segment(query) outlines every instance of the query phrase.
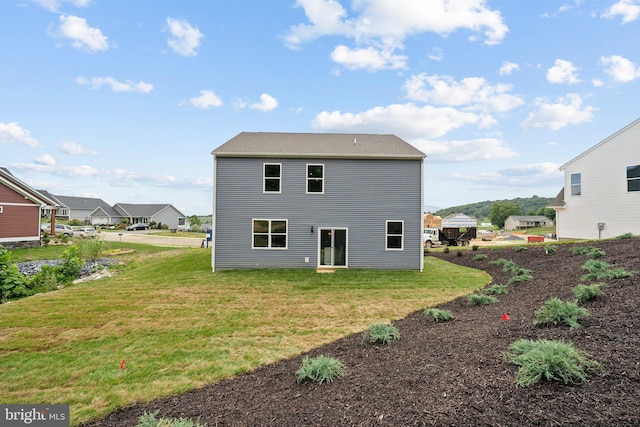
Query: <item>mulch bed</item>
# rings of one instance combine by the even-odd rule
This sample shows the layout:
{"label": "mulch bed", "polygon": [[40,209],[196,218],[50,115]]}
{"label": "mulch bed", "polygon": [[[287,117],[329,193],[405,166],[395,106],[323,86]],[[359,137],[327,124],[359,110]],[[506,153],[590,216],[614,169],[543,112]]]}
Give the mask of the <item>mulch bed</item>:
{"label": "mulch bed", "polygon": [[[639,273],[629,278],[610,280],[599,298],[581,305],[589,310],[590,317],[580,321],[582,328],[572,331],[565,327],[536,327],[532,325],[534,313],[547,299],[556,296],[564,300],[575,299],[571,291],[585,271],[580,268],[589,258],[585,255],[572,255],[571,245],[558,245],[556,253],[546,254],[541,246],[529,246],[527,251],[516,252],[514,247],[471,251],[429,254],[459,264],[488,271],[495,284],[506,284],[511,275],[488,261],[504,258],[532,271],[533,281],[510,284],[508,295],[499,295],[500,303],[472,307],[464,297],[438,307],[452,311],[455,317],[452,322],[437,323],[418,311],[394,323],[401,333],[401,339],[389,345],[365,344],[359,333],[306,353],[311,358],[322,354],[340,359],[347,367],[347,377],[329,384],[297,383],[295,375],[304,355],[259,368],[252,372],[187,393],[120,410],[86,426],[135,426],[140,415],[159,410],[158,416],[198,418],[209,426],[402,426],[425,425],[449,426],[476,425],[509,426],[539,425],[548,426],[566,425],[607,426],[640,425],[640,275],[640,238],[578,244],[597,247],[605,251],[604,261]],[[576,348],[585,351],[602,364],[602,370],[589,375],[590,383],[576,385],[557,382],[545,382],[526,388],[515,386],[516,367],[500,356],[518,338],[563,340],[573,342]],[[484,261],[473,260],[476,254],[488,255]],[[512,320],[500,320],[506,312]]]}

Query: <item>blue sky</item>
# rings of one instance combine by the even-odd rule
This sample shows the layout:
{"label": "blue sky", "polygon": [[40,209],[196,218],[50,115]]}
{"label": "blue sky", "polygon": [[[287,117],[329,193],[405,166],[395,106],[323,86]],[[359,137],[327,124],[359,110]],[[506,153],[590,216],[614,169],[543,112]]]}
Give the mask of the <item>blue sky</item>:
{"label": "blue sky", "polygon": [[425,205],[441,207],[533,195],[554,197],[564,184],[558,167],[639,117],[640,89],[640,0],[351,0],[189,1],[167,0],[5,0],[0,9],[0,164],[29,185],[58,195],[98,197],[109,203],[171,203],[187,215],[211,213],[212,150],[242,131],[394,133],[425,152]]}

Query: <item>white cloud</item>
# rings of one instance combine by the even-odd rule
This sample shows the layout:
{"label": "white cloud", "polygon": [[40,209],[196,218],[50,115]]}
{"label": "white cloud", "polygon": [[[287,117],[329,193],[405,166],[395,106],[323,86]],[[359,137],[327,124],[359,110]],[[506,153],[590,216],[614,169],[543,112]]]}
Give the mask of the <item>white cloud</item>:
{"label": "white cloud", "polygon": [[546,76],[548,81],[553,84],[559,84],[563,83],[574,84],[579,83],[581,80],[578,78],[577,69],[570,61],[560,59],[556,59],[555,65],[547,70]]}
{"label": "white cloud", "polygon": [[168,38],[167,43],[175,53],[184,56],[195,56],[198,54],[197,50],[201,43],[201,40],[204,36],[197,27],[193,27],[185,20],[180,20],[171,18],[167,18],[166,22],[171,36]]}
{"label": "white cloud", "polygon": [[541,99],[536,100],[538,110],[529,114],[528,118],[520,124],[523,129],[540,128],[547,128],[554,131],[570,125],[574,125],[586,122],[590,122],[593,118],[594,107],[587,105],[583,105],[582,97],[578,94],[569,94],[565,97],[561,97],[554,103],[547,103]]}
{"label": "white cloud", "polygon": [[39,142],[31,136],[29,131],[21,127],[15,122],[6,123],[0,122],[0,144],[16,143],[25,145],[31,147],[36,147],[40,146]]}
{"label": "white cloud", "polygon": [[519,155],[502,141],[494,138],[482,138],[478,139],[461,141],[427,141],[415,140],[410,142],[427,155],[426,163],[449,163],[512,158]]}
{"label": "white cloud", "polygon": [[425,139],[441,137],[451,131],[462,127],[468,124],[474,124],[480,126],[494,124],[491,120],[486,120],[484,116],[472,113],[463,112],[450,107],[440,108],[429,106],[419,107],[411,103],[406,104],[395,104],[384,107],[376,107],[360,113],[342,113],[338,111],[329,112],[325,111],[318,114],[312,122],[313,128],[319,131],[362,132],[367,133],[391,133],[396,134],[406,139]]}
{"label": "white cloud", "polygon": [[79,7],[85,7],[89,6],[92,0],[30,0],[34,3],[48,10],[54,12],[58,12],[59,9],[63,4],[68,3],[74,6]]}
{"label": "white cloud", "polygon": [[448,181],[460,181],[465,183],[468,188],[486,189],[507,188],[505,189],[522,188],[549,187],[556,188],[562,185],[563,173],[559,171],[560,165],[549,162],[524,165],[518,165],[493,172],[483,172],[475,173],[471,172],[446,174],[442,179]]}
{"label": "white cloud", "polygon": [[606,67],[605,72],[613,78],[617,82],[626,83],[640,77],[640,68],[635,64],[626,58],[616,55],[612,55],[612,56],[600,58],[600,63]]}
{"label": "white cloud", "polygon": [[223,105],[222,101],[213,91],[209,90],[200,90],[200,96],[190,98],[188,103],[196,108],[207,109],[211,107],[218,107]]}
{"label": "white cloud", "polygon": [[86,148],[82,144],[76,143],[72,141],[62,141],[59,146],[59,150],[67,154],[75,155],[86,154],[87,152]]}
{"label": "white cloud", "polygon": [[56,163],[55,159],[50,155],[49,154],[45,154],[43,155],[38,157],[34,159],[34,163],[47,166],[54,166]]}
{"label": "white cloud", "polygon": [[406,68],[407,56],[395,55],[390,49],[380,50],[372,47],[352,49],[344,45],[340,45],[335,48],[331,54],[331,59],[335,62],[350,70],[365,69],[371,71],[383,69],[402,69]]}
{"label": "white cloud", "polygon": [[58,30],[54,35],[70,40],[73,47],[80,50],[92,53],[109,49],[108,38],[102,34],[100,29],[89,26],[84,18],[71,15],[61,15],[59,18],[59,25]]}
{"label": "white cloud", "polygon": [[622,23],[625,24],[636,20],[640,15],[640,1],[636,0],[620,0],[613,4],[602,16],[605,18],[614,18],[619,15],[622,16]]}
{"label": "white cloud", "polygon": [[96,77],[89,79],[83,77],[76,78],[76,83],[83,85],[90,85],[93,89],[100,89],[103,85],[107,85],[111,87],[112,91],[117,92],[127,92],[148,93],[153,90],[153,85],[142,81],[138,82],[137,83],[129,80],[121,82],[112,77]]}
{"label": "white cloud", "polygon": [[499,75],[503,76],[504,75],[508,75],[512,74],[513,71],[517,71],[520,69],[518,64],[512,62],[506,61],[505,60],[499,70]]}
{"label": "white cloud", "polygon": [[[407,37],[426,32],[432,32],[445,36],[462,28],[473,33],[483,33],[487,45],[499,44],[509,31],[499,11],[488,9],[486,0],[444,1],[405,0],[401,2],[390,0],[361,0],[353,1],[351,10],[354,16],[350,18],[346,10],[338,0],[297,0],[296,6],[303,8],[309,23],[292,26],[284,37],[285,44],[290,48],[295,49],[312,40],[325,36],[336,35],[353,39],[356,45],[353,49],[338,45],[332,56],[334,60],[338,60],[354,69],[364,68],[369,69],[403,68],[406,59],[393,52],[404,49],[404,42]],[[350,60],[351,54],[358,57]]]}
{"label": "white cloud", "polygon": [[469,77],[457,82],[450,76],[429,75],[424,73],[410,77],[405,84],[408,99],[447,106],[463,106],[469,111],[500,112],[506,112],[524,103],[519,96],[508,93],[513,85],[503,84],[490,85],[484,78],[476,77]]}
{"label": "white cloud", "polygon": [[268,94],[264,93],[260,97],[260,102],[254,103],[249,106],[249,108],[259,110],[263,112],[268,112],[274,110],[278,105],[278,101],[273,97]]}

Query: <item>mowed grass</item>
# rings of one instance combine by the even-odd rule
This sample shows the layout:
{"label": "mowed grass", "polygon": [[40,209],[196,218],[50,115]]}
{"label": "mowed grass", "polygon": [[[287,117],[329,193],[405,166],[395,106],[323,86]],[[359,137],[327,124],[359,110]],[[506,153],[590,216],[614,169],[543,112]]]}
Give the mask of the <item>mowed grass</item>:
{"label": "mowed grass", "polygon": [[62,290],[0,305],[0,394],[2,403],[66,403],[71,405],[71,421],[75,425],[139,401],[146,401],[196,388],[314,348],[349,334],[363,331],[371,324],[396,320],[410,313],[477,291],[491,280],[484,272],[464,268],[433,258],[426,258],[425,272],[340,270],[333,274],[319,274],[312,270],[259,270],[210,273],[210,250],[183,249],[140,255],[121,268],[115,276],[72,286]]}

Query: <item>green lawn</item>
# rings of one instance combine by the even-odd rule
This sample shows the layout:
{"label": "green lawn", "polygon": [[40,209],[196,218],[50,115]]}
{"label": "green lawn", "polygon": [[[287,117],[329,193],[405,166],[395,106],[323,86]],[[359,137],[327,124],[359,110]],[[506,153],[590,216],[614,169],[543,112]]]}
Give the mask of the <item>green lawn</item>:
{"label": "green lawn", "polygon": [[[67,403],[71,405],[71,418],[74,425],[133,403],[181,392],[250,370],[267,363],[296,355],[349,334],[362,331],[372,324],[401,318],[412,312],[476,291],[488,283],[490,279],[485,273],[453,265],[434,258],[427,258],[424,272],[343,270],[332,274],[318,274],[311,270],[260,270],[211,273],[209,250],[184,249],[156,252],[142,248],[120,268],[115,276],[0,305],[0,393],[2,403]],[[27,252],[15,252],[14,261],[27,258]],[[119,367],[126,360],[124,371]]]}

